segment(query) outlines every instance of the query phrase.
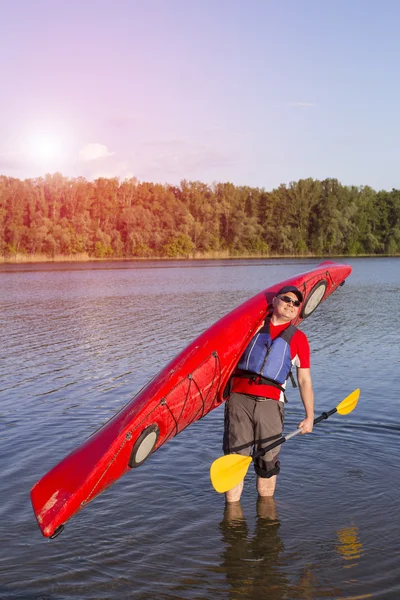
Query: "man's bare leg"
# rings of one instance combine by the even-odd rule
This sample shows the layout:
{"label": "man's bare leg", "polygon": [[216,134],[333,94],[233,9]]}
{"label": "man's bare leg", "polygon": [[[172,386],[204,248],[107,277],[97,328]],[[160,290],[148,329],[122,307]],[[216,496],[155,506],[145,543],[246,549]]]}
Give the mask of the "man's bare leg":
{"label": "man's bare leg", "polygon": [[227,521],[233,521],[244,520],[244,515],[242,506],[240,502],[227,502],[225,506],[224,517]]}
{"label": "man's bare leg", "polygon": [[243,479],[240,483],[230,490],[227,491],[225,495],[227,503],[235,502],[239,502],[240,500],[244,485]]}
{"label": "man's bare leg", "polygon": [[275,474],[269,478],[264,478],[257,476],[257,490],[260,497],[273,497],[276,485],[277,476]]}
{"label": "man's bare leg", "polygon": [[257,500],[257,516],[262,519],[268,519],[272,521],[277,521],[278,519],[277,510],[275,501],[273,497],[263,497],[259,496]]}

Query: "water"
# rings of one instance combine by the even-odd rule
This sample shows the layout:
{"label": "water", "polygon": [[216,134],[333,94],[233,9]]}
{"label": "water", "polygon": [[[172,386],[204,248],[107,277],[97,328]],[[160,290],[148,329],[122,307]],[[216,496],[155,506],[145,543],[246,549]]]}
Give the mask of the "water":
{"label": "water", "polygon": [[[130,397],[198,334],[238,304],[272,284],[317,265],[318,260],[303,260],[140,263],[133,262],[48,265],[0,265],[0,454],[1,458],[0,519],[0,598],[32,600],[113,599],[259,599],[380,598],[387,600],[400,598],[400,582],[396,574],[400,553],[397,535],[400,525],[398,505],[400,444],[399,345],[400,258],[350,259],[354,271],[345,284],[302,325],[312,346],[312,370],[318,413],[334,407],[356,387],[362,388],[358,407],[348,416],[335,415],[315,428],[312,435],[294,438],[281,449],[282,469],[274,502],[256,503],[254,474],[249,470],[240,509],[226,512],[223,498],[211,488],[208,472],[211,462],[222,454],[223,407],[218,408],[162,447],[140,468],[130,472],[68,523],[62,535],[51,542],[42,537],[30,506],[29,489],[48,470],[126,403]],[[295,429],[303,414],[297,390],[289,390],[285,431]]]}

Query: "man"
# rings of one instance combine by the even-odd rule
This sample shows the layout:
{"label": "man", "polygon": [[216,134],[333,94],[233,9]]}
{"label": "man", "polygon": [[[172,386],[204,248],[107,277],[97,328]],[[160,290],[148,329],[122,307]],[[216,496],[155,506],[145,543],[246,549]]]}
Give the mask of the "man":
{"label": "man", "polygon": [[[306,335],[290,323],[298,315],[303,298],[302,293],[295,286],[283,286],[272,300],[272,312],[268,313],[263,325],[253,337],[239,361],[231,382],[231,392],[226,404],[225,417],[224,450],[225,454],[234,453],[250,455],[253,447],[257,451],[282,436],[284,413],[284,392],[287,378],[291,375],[291,365],[296,366],[300,394],[305,410],[305,418],[297,426],[302,429],[302,434],[310,433],[313,429],[314,411],[314,397],[310,369],[310,349]],[[260,497],[273,497],[276,485],[276,477],[280,469],[278,458],[280,445],[254,461],[254,466],[257,476],[257,490]],[[243,481],[225,494],[227,503],[239,501],[243,488]]]}

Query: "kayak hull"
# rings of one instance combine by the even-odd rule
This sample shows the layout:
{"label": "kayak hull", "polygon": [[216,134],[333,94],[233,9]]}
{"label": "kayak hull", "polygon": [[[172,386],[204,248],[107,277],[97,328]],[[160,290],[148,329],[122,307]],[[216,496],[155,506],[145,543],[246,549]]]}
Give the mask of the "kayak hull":
{"label": "kayak hull", "polygon": [[218,321],[198,337],[153,378],[138,394],[109,421],[40,479],[31,489],[31,501],[38,524],[44,536],[52,537],[64,523],[129,470],[139,465],[153,452],[192,423],[203,417],[225,400],[224,391],[238,360],[252,336],[262,322],[276,292],[284,285],[296,285],[302,292],[305,300],[294,325],[310,315],[316,307],[339,287],[351,273],[351,266],[329,262],[325,262],[314,269],[281,282],[266,289],[241,305]]}

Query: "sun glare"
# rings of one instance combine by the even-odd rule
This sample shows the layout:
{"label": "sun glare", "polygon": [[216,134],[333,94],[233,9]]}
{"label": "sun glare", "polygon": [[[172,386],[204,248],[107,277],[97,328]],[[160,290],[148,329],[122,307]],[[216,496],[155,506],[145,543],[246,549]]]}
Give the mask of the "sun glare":
{"label": "sun glare", "polygon": [[54,157],[61,155],[62,147],[60,141],[54,138],[48,137],[44,137],[36,140],[33,148],[32,149],[32,153],[38,160],[43,161],[50,160]]}
{"label": "sun glare", "polygon": [[29,139],[26,146],[28,157],[35,162],[50,162],[61,157],[62,153],[62,142],[54,136],[46,135],[36,135]]}
{"label": "sun glare", "polygon": [[61,170],[65,166],[69,159],[70,149],[67,136],[55,131],[53,132],[36,130],[38,131],[33,132],[25,139],[24,148],[24,153],[27,159],[31,164],[44,170]]}

